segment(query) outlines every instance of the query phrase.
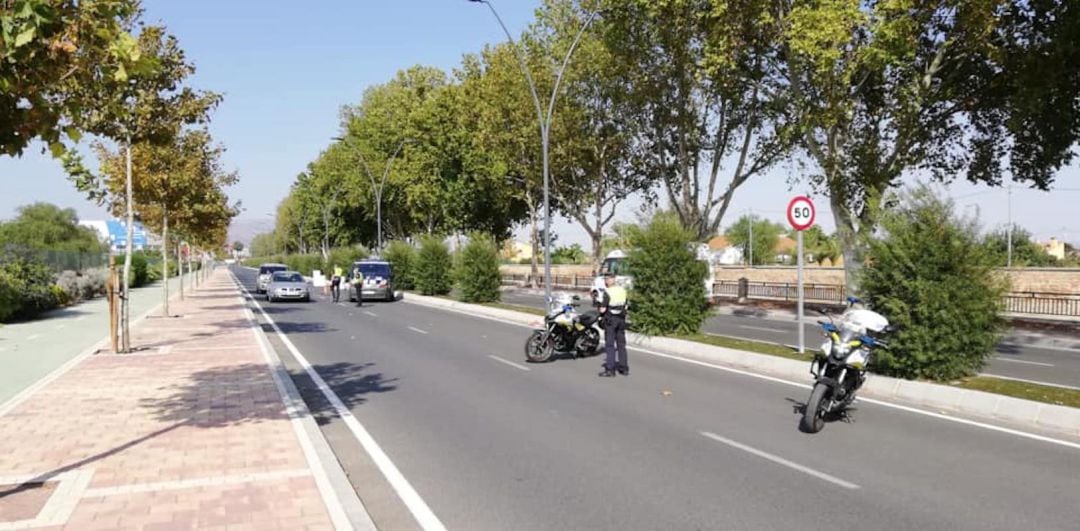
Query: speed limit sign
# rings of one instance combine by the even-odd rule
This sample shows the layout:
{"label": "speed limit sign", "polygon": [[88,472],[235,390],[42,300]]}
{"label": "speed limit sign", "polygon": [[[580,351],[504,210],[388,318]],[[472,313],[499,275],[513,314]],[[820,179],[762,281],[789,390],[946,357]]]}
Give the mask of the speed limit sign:
{"label": "speed limit sign", "polygon": [[813,203],[809,197],[805,196],[797,196],[790,201],[787,210],[787,217],[790,224],[795,230],[800,231],[806,230],[814,224],[816,213]]}

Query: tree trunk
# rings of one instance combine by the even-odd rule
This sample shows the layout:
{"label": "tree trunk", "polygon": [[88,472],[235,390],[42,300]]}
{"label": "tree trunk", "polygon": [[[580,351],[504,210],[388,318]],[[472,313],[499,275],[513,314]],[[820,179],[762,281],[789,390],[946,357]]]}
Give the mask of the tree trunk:
{"label": "tree trunk", "polygon": [[180,299],[183,300],[184,298],[184,264],[182,256],[182,245],[178,243],[177,248],[177,256],[179,279],[179,291]]}
{"label": "tree trunk", "polygon": [[169,306],[169,287],[168,234],[168,211],[163,209],[163,219],[162,242],[161,252],[162,260],[163,305],[163,317],[170,317]]}
{"label": "tree trunk", "polygon": [[527,200],[530,213],[530,241],[532,252],[531,260],[530,283],[532,288],[537,288],[539,241],[537,208],[531,200]]}
{"label": "tree trunk", "polygon": [[121,326],[122,342],[121,351],[125,353],[130,352],[131,345],[130,336],[130,291],[129,287],[132,263],[134,227],[132,171],[131,147],[130,138],[126,144],[126,197],[125,202],[127,226],[126,231],[125,259],[123,273],[123,287],[121,314]]}
{"label": "tree trunk", "polygon": [[853,216],[847,204],[842,200],[837,199],[838,194],[830,194],[830,205],[833,212],[837,233],[844,261],[845,281],[847,295],[856,295],[859,289],[858,282],[859,270],[861,266],[860,257],[861,242],[858,233],[858,229],[854,226]]}

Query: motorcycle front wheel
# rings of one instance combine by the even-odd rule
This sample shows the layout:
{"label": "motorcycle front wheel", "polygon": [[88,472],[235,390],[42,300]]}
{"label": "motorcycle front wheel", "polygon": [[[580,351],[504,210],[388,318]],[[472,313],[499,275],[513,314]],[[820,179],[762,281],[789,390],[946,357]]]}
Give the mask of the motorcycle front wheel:
{"label": "motorcycle front wheel", "polygon": [[545,341],[545,330],[534,330],[525,343],[525,353],[527,361],[537,363],[542,363],[547,361],[552,357],[554,350],[554,345],[550,338]]}
{"label": "motorcycle front wheel", "polygon": [[824,414],[829,400],[830,390],[829,386],[821,383],[816,383],[813,389],[803,412],[799,427],[801,432],[808,433],[817,433],[823,429],[825,424]]}

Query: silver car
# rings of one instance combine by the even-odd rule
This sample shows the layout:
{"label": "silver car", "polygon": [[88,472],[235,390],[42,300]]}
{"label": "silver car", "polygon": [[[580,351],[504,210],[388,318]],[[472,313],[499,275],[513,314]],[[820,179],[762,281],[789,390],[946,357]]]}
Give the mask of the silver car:
{"label": "silver car", "polygon": [[267,286],[266,291],[267,302],[274,302],[286,300],[299,300],[307,302],[311,301],[311,295],[308,283],[300,273],[295,271],[281,271],[273,273]]}

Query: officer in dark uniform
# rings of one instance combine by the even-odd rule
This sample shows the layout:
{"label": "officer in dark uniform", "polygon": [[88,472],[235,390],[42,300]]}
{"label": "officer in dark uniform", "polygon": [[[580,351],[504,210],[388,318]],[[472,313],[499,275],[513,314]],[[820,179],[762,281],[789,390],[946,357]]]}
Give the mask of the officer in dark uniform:
{"label": "officer in dark uniform", "polygon": [[601,298],[600,312],[604,322],[606,359],[603,372],[599,373],[599,377],[614,377],[616,372],[629,376],[628,358],[626,347],[626,328],[627,292],[625,288],[615,284],[615,275],[610,272],[605,274],[605,288],[600,294]]}

